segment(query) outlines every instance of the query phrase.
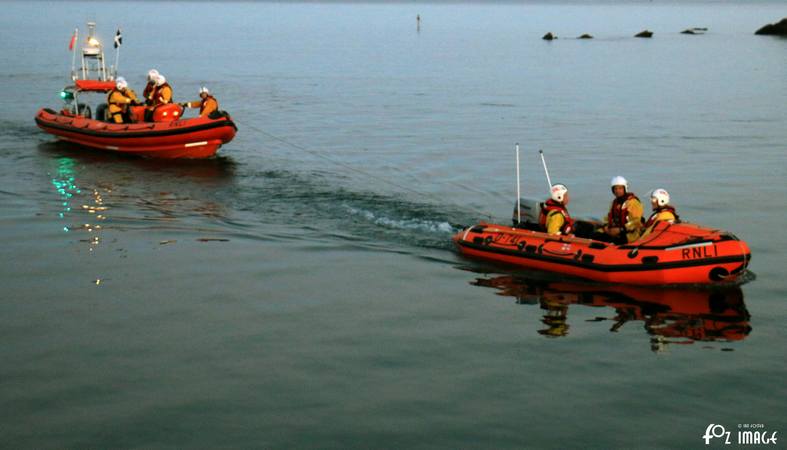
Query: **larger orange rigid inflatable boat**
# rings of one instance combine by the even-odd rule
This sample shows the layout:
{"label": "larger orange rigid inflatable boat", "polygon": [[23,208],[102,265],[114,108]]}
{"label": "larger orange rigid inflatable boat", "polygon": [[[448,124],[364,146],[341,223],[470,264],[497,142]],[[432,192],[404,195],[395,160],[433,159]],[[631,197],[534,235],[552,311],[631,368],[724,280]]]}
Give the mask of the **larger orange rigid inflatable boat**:
{"label": "larger orange rigid inflatable boat", "polygon": [[[228,114],[215,114],[208,117],[200,117],[161,122],[147,122],[124,124],[116,124],[88,118],[78,115],[66,115],[43,107],[35,117],[36,124],[43,130],[63,140],[104,151],[148,157],[169,159],[178,158],[205,158],[213,156],[221,145],[233,140],[237,128]],[[178,105],[170,105],[173,109],[178,110]]]}
{"label": "larger orange rigid inflatable boat", "polygon": [[[42,107],[34,117],[38,127],[62,140],[103,151],[155,158],[173,159],[178,158],[205,158],[213,156],[221,145],[229,142],[234,138],[237,128],[229,114],[222,111],[216,111],[207,117],[183,118],[183,108],[177,104],[164,104],[146,112],[145,106],[130,105],[123,124],[118,124],[108,120],[106,97],[116,86],[119,52],[115,58],[115,65],[107,68],[105,62],[103,47],[96,34],[96,22],[88,22],[88,34],[83,45],[74,45],[78,42],[79,28],[75,29],[68,49],[73,51],[72,59],[71,84],[62,89],[60,97],[66,103],[60,111]],[[94,115],[87,100],[91,97],[100,99]],[[117,53],[122,42],[119,29],[113,42]],[[80,54],[81,66],[77,71],[77,54]]]}
{"label": "larger orange rigid inflatable boat", "polygon": [[464,229],[452,238],[463,255],[516,266],[522,268],[553,272],[601,282],[650,285],[735,283],[740,280],[751,258],[749,247],[731,233],[688,223],[672,224],[664,222],[658,224],[649,236],[629,244],[618,245],[577,237],[549,235],[543,232],[485,223]]}

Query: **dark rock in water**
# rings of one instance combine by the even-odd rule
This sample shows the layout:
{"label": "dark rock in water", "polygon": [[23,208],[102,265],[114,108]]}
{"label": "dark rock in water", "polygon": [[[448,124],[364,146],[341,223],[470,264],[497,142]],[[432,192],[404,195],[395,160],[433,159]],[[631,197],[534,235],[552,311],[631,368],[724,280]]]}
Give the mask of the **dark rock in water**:
{"label": "dark rock in water", "polygon": [[577,38],[579,39],[593,39],[593,36],[589,34],[582,34],[582,35]]}
{"label": "dark rock in water", "polygon": [[557,36],[554,35],[550,32],[548,32],[548,33],[544,35],[542,39],[545,40],[550,40],[557,39]]}
{"label": "dark rock in water", "polygon": [[709,29],[705,28],[693,27],[695,28],[690,28],[682,31],[681,34],[688,34],[690,35],[705,34],[703,33]]}
{"label": "dark rock in water", "polygon": [[654,33],[648,30],[644,30],[639,33],[635,35],[635,37],[642,38],[651,38],[653,34]]}
{"label": "dark rock in water", "polygon": [[773,24],[768,24],[764,26],[755,32],[756,35],[772,35],[787,36],[787,18],[783,18],[780,22]]}

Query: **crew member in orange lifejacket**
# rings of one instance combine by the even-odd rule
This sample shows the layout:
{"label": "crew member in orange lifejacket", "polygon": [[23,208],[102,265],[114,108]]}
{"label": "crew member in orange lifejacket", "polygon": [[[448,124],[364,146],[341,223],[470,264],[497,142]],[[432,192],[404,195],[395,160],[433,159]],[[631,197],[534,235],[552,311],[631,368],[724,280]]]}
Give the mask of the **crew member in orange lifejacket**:
{"label": "crew member in orange lifejacket", "polygon": [[145,99],[145,104],[148,106],[152,106],[155,93],[156,84],[156,80],[160,73],[155,69],[151,69],[148,73],[147,78],[147,83],[143,92],[143,96]]}
{"label": "crew member in orange lifejacket", "polygon": [[662,188],[658,188],[651,192],[651,203],[653,212],[645,224],[645,229],[641,237],[643,238],[650,234],[658,223],[662,222],[675,223],[680,223],[680,219],[676,212],[675,208],[670,205],[670,197],[668,192]]}
{"label": "crew member in orange lifejacket", "polygon": [[621,176],[614,176],[610,182],[612,191],[615,197],[612,202],[607,216],[607,220],[602,230],[605,236],[598,236],[603,240],[623,244],[637,240],[642,232],[643,222],[643,208],[641,203],[634,193],[629,192],[629,188],[627,180]]}
{"label": "crew member in orange lifejacket", "polygon": [[155,77],[156,86],[152,96],[152,102],[145,113],[145,121],[152,121],[155,109],[162,105],[168,104],[172,102],[172,87],[167,83],[166,78],[160,74]]}
{"label": "crew member in orange lifejacket", "polygon": [[110,91],[108,95],[107,100],[109,115],[110,120],[118,124],[131,121],[128,116],[129,105],[137,104],[137,97],[133,90],[129,88],[126,80],[122,77],[117,77],[115,88]]}
{"label": "crew member in orange lifejacket", "polygon": [[551,188],[550,197],[547,201],[541,204],[541,209],[539,219],[539,223],[542,230],[552,235],[572,235],[574,222],[568,212],[566,207],[570,200],[568,191],[566,186],[562,184],[554,184]]}
{"label": "crew member in orange lifejacket", "polygon": [[156,80],[156,84],[155,95],[153,101],[154,107],[162,105],[172,103],[173,92],[171,86],[167,82],[164,76],[159,74]]}
{"label": "crew member in orange lifejacket", "polygon": [[213,112],[218,110],[218,101],[210,93],[207,87],[200,87],[199,95],[202,100],[190,102],[180,103],[181,106],[185,108],[200,108],[200,117],[207,117]]}

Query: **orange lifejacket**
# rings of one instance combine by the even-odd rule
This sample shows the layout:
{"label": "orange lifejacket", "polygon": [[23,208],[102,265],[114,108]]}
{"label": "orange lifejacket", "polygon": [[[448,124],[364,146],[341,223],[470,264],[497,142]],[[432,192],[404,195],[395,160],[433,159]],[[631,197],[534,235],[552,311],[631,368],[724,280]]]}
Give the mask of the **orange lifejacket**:
{"label": "orange lifejacket", "polygon": [[156,83],[154,82],[148,82],[143,92],[143,96],[146,100],[146,104],[151,105],[155,96],[156,87]]}
{"label": "orange lifejacket", "polygon": [[627,193],[619,198],[613,199],[608,216],[608,225],[611,227],[618,227],[623,228],[628,222],[628,211],[624,206],[627,201],[633,198],[639,201],[635,194],[631,193]]}
{"label": "orange lifejacket", "polygon": [[570,216],[566,208],[563,204],[550,199],[548,199],[545,203],[541,203],[541,208],[539,218],[539,224],[542,230],[546,231],[547,227],[547,218],[550,212],[557,211],[563,214],[564,222],[560,230],[561,234],[565,235],[570,234],[573,228],[574,221]]}
{"label": "orange lifejacket", "polygon": [[126,89],[122,90],[114,88],[108,93],[107,102],[111,115],[118,114],[124,114],[128,109],[128,105],[135,101],[136,98],[132,91]]}
{"label": "orange lifejacket", "polygon": [[[166,82],[160,86],[155,86],[152,96],[152,105],[157,106],[170,103],[173,101],[172,96],[172,89],[170,85]],[[169,98],[162,97],[165,88],[169,89]]]}
{"label": "orange lifejacket", "polygon": [[[208,94],[205,99],[202,100],[200,106],[200,114],[202,117],[205,110],[205,115],[207,115],[214,111],[218,109],[218,102],[213,96]],[[212,102],[212,105],[209,106],[208,102]],[[206,108],[210,109],[207,112],[206,109]]]}
{"label": "orange lifejacket", "polygon": [[646,229],[650,228],[653,224],[657,222],[657,218],[659,214],[664,211],[671,212],[675,218],[675,223],[680,223],[680,219],[678,215],[675,211],[677,211],[672,206],[666,205],[661,207],[660,207],[653,211],[653,212],[645,224]]}
{"label": "orange lifejacket", "polygon": [[113,96],[117,93],[122,93],[120,90],[115,87],[107,94],[107,104],[110,105],[116,104],[113,100]]}

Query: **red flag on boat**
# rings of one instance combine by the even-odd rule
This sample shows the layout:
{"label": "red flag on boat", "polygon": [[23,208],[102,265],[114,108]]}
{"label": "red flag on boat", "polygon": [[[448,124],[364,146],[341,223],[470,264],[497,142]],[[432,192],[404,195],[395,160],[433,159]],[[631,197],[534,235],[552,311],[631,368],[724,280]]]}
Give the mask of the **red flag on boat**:
{"label": "red flag on boat", "polygon": [[72,51],[77,37],[77,32],[76,29],[72,35],[69,46],[69,51]]}

